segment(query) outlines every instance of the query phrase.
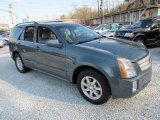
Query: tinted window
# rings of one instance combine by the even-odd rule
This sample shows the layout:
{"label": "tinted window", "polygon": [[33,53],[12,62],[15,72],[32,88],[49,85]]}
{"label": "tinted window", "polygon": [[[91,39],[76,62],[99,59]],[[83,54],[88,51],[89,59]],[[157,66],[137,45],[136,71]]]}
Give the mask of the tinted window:
{"label": "tinted window", "polygon": [[32,26],[28,27],[27,27],[24,34],[24,40],[27,41],[33,42],[34,34],[34,27]]}
{"label": "tinted window", "polygon": [[55,34],[48,28],[44,27],[39,27],[38,30],[38,42],[43,44],[47,44],[45,43],[49,40],[56,40],[57,38]]}
{"label": "tinted window", "polygon": [[132,28],[147,28],[151,26],[154,20],[150,19],[146,20],[140,20],[136,22],[132,25]]}

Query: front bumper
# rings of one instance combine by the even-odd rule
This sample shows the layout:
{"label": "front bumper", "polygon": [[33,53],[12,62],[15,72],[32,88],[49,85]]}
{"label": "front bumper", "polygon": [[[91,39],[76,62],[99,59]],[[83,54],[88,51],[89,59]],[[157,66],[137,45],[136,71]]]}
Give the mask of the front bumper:
{"label": "front bumper", "polygon": [[[144,88],[146,87],[151,80],[152,72],[152,68],[150,68],[144,72],[140,75],[134,78],[130,79],[119,79],[118,86],[116,88],[112,89],[112,94],[113,98],[128,98],[133,96],[138,93]],[[133,84],[136,83],[137,83],[137,88],[134,92],[133,88]]]}

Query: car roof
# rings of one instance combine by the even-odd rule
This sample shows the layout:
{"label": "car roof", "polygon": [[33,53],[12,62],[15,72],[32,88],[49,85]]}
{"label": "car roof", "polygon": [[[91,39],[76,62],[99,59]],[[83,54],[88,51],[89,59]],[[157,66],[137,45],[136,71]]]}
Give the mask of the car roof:
{"label": "car roof", "polygon": [[23,27],[27,26],[40,25],[38,26],[43,25],[55,27],[60,26],[65,26],[76,25],[80,25],[80,24],[68,22],[63,22],[59,21],[61,22],[57,21],[59,22],[30,22],[20,23],[15,26],[23,26]]}

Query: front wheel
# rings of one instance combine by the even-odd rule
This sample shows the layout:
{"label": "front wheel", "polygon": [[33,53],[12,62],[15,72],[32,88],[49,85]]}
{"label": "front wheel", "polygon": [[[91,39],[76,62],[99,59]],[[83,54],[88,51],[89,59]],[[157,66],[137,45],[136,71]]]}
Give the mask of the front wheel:
{"label": "front wheel", "polygon": [[16,54],[14,58],[15,63],[17,70],[21,73],[25,73],[29,71],[30,69],[25,66],[21,57],[19,54]]}
{"label": "front wheel", "polygon": [[133,41],[136,41],[137,42],[145,45],[145,41],[144,38],[140,37],[138,37]]}
{"label": "front wheel", "polygon": [[107,80],[108,79],[104,79],[106,78],[98,72],[91,70],[83,70],[78,76],[77,82],[78,86],[78,88],[83,97],[88,101],[94,104],[102,104],[106,102],[110,97],[111,96],[111,92],[109,84]]}

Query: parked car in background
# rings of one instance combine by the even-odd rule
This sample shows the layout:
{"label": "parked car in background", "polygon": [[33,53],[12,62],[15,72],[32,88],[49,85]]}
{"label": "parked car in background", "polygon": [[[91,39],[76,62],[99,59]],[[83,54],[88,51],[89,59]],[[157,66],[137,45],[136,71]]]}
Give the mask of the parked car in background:
{"label": "parked car in background", "polygon": [[8,43],[8,39],[9,41],[8,37],[9,39],[9,33],[11,32],[7,31],[0,30],[0,40],[5,42],[4,43],[6,46]]}
{"label": "parked car in background", "polygon": [[131,27],[131,25],[121,25],[120,29],[119,30],[127,29]]}
{"label": "parked car in background", "polygon": [[100,34],[104,31],[104,26],[108,25],[106,24],[101,24],[97,26],[94,30],[96,32]]}
{"label": "parked car in background", "polygon": [[160,30],[159,32],[160,28],[160,18],[149,18],[141,20],[140,20],[136,22],[130,27],[125,29],[121,29],[117,31],[116,30],[115,37],[124,39],[138,42],[142,43],[146,45],[150,45],[154,44],[159,46],[160,44]]}
{"label": "parked car in background", "polygon": [[4,47],[4,41],[1,41],[0,39],[0,48]]}
{"label": "parked car in background", "polygon": [[111,37],[114,36],[115,31],[119,30],[119,28],[120,28],[122,24],[118,23],[112,23],[108,24],[103,24],[96,28],[95,31],[100,34],[107,37]]}
{"label": "parked car in background", "polygon": [[15,26],[10,37],[9,48],[11,56],[15,62],[18,71],[22,73],[28,72],[31,69],[33,69],[47,73],[60,79],[69,81],[77,85],[78,88],[83,97],[90,102],[96,104],[101,104],[107,101],[111,96],[114,98],[124,98],[133,96],[139,92],[150,82],[151,78],[152,71],[151,66],[151,58],[149,52],[144,45],[134,42],[130,42],[122,40],[115,40],[107,38],[104,38],[100,35],[92,30],[89,29],[82,25],[71,23],[61,22],[43,23],[39,23],[25,23],[19,24]]}
{"label": "parked car in background", "polygon": [[0,35],[0,41],[3,41],[4,45],[7,45],[9,40],[8,37],[6,37],[2,35]]}
{"label": "parked car in background", "polygon": [[88,28],[92,30],[95,30],[90,26],[85,26]]}

